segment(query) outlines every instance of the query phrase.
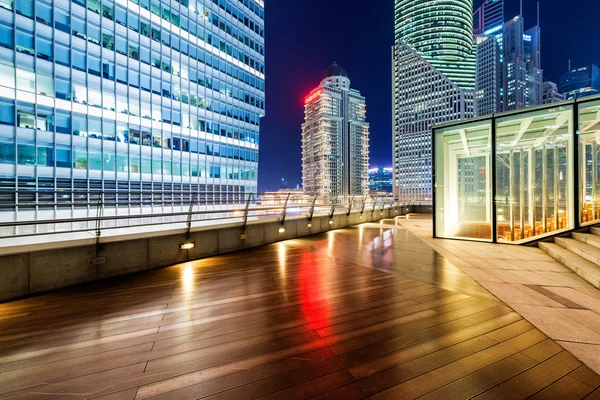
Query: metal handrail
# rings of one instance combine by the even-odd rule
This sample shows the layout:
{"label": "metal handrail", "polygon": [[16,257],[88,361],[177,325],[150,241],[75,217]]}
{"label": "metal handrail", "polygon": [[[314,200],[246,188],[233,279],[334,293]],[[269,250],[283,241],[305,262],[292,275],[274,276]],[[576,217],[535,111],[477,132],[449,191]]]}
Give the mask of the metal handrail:
{"label": "metal handrail", "polygon": [[[70,204],[96,211],[94,216],[14,221],[0,222],[0,228],[15,228],[15,234],[0,234],[0,237],[19,237],[87,232],[95,231],[96,239],[100,237],[102,230],[135,228],[146,226],[180,223],[187,227],[188,235],[194,221],[210,223],[215,221],[232,220],[242,223],[244,230],[249,217],[260,217],[272,214],[274,219],[279,213],[282,225],[291,208],[297,209],[299,215],[308,210],[306,214],[310,221],[316,209],[320,209],[319,214],[329,215],[330,220],[339,208],[349,215],[354,205],[354,196],[350,202],[345,199],[335,198],[330,202],[317,203],[317,196],[297,193],[282,193],[262,195],[246,193],[195,192],[115,191],[85,190],[27,190],[23,192],[36,199],[38,194],[58,193],[90,196],[89,201]],[[156,213],[120,215],[105,215],[104,210],[122,210],[126,208],[135,208],[148,209],[155,207],[177,207],[182,208],[187,206],[187,210]],[[17,203],[16,207],[47,209],[54,206],[59,210],[68,208],[66,203],[38,203]],[[361,215],[368,205],[372,212],[377,208],[378,202],[369,197],[361,196],[358,200],[362,200]],[[54,228],[47,231],[23,233],[17,233],[19,228],[27,226],[47,226]],[[94,227],[60,229],[59,224],[77,224],[79,223],[94,223]],[[127,199],[120,201],[113,199],[106,201],[107,195],[127,194]],[[388,208],[392,209],[394,203],[381,202],[381,210]],[[131,223],[131,220],[151,218],[152,222]],[[180,198],[166,201],[161,197],[175,194]],[[128,198],[147,195],[147,202]],[[207,207],[214,209],[194,210],[195,206]],[[129,220],[128,225],[119,225],[119,221]],[[174,221],[156,221],[162,218],[176,219]],[[114,221],[115,227],[103,223],[109,221]],[[401,202],[395,201],[396,213]],[[161,196],[160,200],[152,200],[154,196]],[[0,201],[0,208],[8,206]],[[275,201],[275,204],[262,204]]]}

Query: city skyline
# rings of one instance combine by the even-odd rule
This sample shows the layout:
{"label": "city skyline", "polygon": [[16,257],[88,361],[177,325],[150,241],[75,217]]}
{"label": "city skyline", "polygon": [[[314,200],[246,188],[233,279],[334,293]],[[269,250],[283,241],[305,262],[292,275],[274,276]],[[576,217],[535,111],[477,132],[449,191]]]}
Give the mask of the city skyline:
{"label": "city skyline", "polygon": [[[267,5],[267,34],[266,70],[267,80],[267,111],[261,123],[261,160],[259,170],[259,190],[276,189],[284,176],[294,188],[301,180],[301,136],[299,127],[303,118],[303,101],[312,88],[318,84],[323,70],[334,61],[338,61],[353,79],[353,83],[369,101],[369,121],[371,125],[371,166],[390,165],[392,156],[390,135],[392,131],[391,116],[391,47],[393,43],[393,0],[386,0],[373,7],[365,7],[363,2],[334,0],[326,1],[308,0],[299,4],[273,2]],[[600,62],[600,54],[591,54],[592,43],[600,38],[600,27],[594,26],[592,13],[581,11],[594,9],[599,6],[591,0],[585,0],[567,10],[556,0],[540,2],[542,38],[542,65],[544,69],[544,80],[558,82],[560,75],[567,71],[569,58],[573,67]],[[524,0],[525,30],[536,24],[536,2]],[[519,0],[506,0],[505,20],[519,14]],[[327,16],[334,12],[353,29],[341,30],[334,27]],[[290,33],[285,38],[276,33],[283,29]],[[474,8],[479,7],[483,1],[474,1]],[[327,44],[321,39],[328,36]]]}

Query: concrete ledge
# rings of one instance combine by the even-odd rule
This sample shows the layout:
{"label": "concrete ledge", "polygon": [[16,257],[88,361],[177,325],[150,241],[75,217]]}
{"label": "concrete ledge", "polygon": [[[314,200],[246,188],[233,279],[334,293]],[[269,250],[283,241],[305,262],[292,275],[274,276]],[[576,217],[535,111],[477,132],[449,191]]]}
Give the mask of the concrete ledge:
{"label": "concrete ledge", "polygon": [[[239,224],[226,224],[209,227],[204,226],[191,229],[190,233],[180,228],[143,234],[139,233],[115,236],[101,237],[97,244],[90,238],[67,239],[59,242],[34,245],[11,246],[0,251],[0,301],[8,300],[97,280],[171,265],[299,237],[311,235],[396,216],[395,209],[382,210],[335,214],[330,222],[329,216],[316,216],[310,221],[305,217],[289,217],[282,226],[281,221],[263,220],[249,222],[245,230],[246,238],[242,239],[243,227]],[[181,250],[181,244],[194,242],[193,249]]]}

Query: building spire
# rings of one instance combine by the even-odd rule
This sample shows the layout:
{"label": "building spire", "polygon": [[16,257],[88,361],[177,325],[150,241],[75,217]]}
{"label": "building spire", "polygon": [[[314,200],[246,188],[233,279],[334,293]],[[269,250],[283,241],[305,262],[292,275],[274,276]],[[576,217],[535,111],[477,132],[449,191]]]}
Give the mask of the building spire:
{"label": "building spire", "polygon": [[539,30],[540,27],[540,3],[538,0],[537,5],[537,24]]}
{"label": "building spire", "polygon": [[520,0],[520,14],[519,14],[522,19],[523,17],[523,0]]}

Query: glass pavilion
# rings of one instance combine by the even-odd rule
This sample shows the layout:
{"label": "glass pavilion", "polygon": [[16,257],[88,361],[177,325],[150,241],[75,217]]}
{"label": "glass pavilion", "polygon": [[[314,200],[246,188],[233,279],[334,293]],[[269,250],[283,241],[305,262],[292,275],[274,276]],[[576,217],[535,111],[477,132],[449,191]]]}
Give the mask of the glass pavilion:
{"label": "glass pavilion", "polygon": [[600,222],[600,209],[598,156],[600,148],[600,96],[495,115],[491,117],[438,126],[433,128],[434,168],[434,237],[510,243],[523,243]]}

